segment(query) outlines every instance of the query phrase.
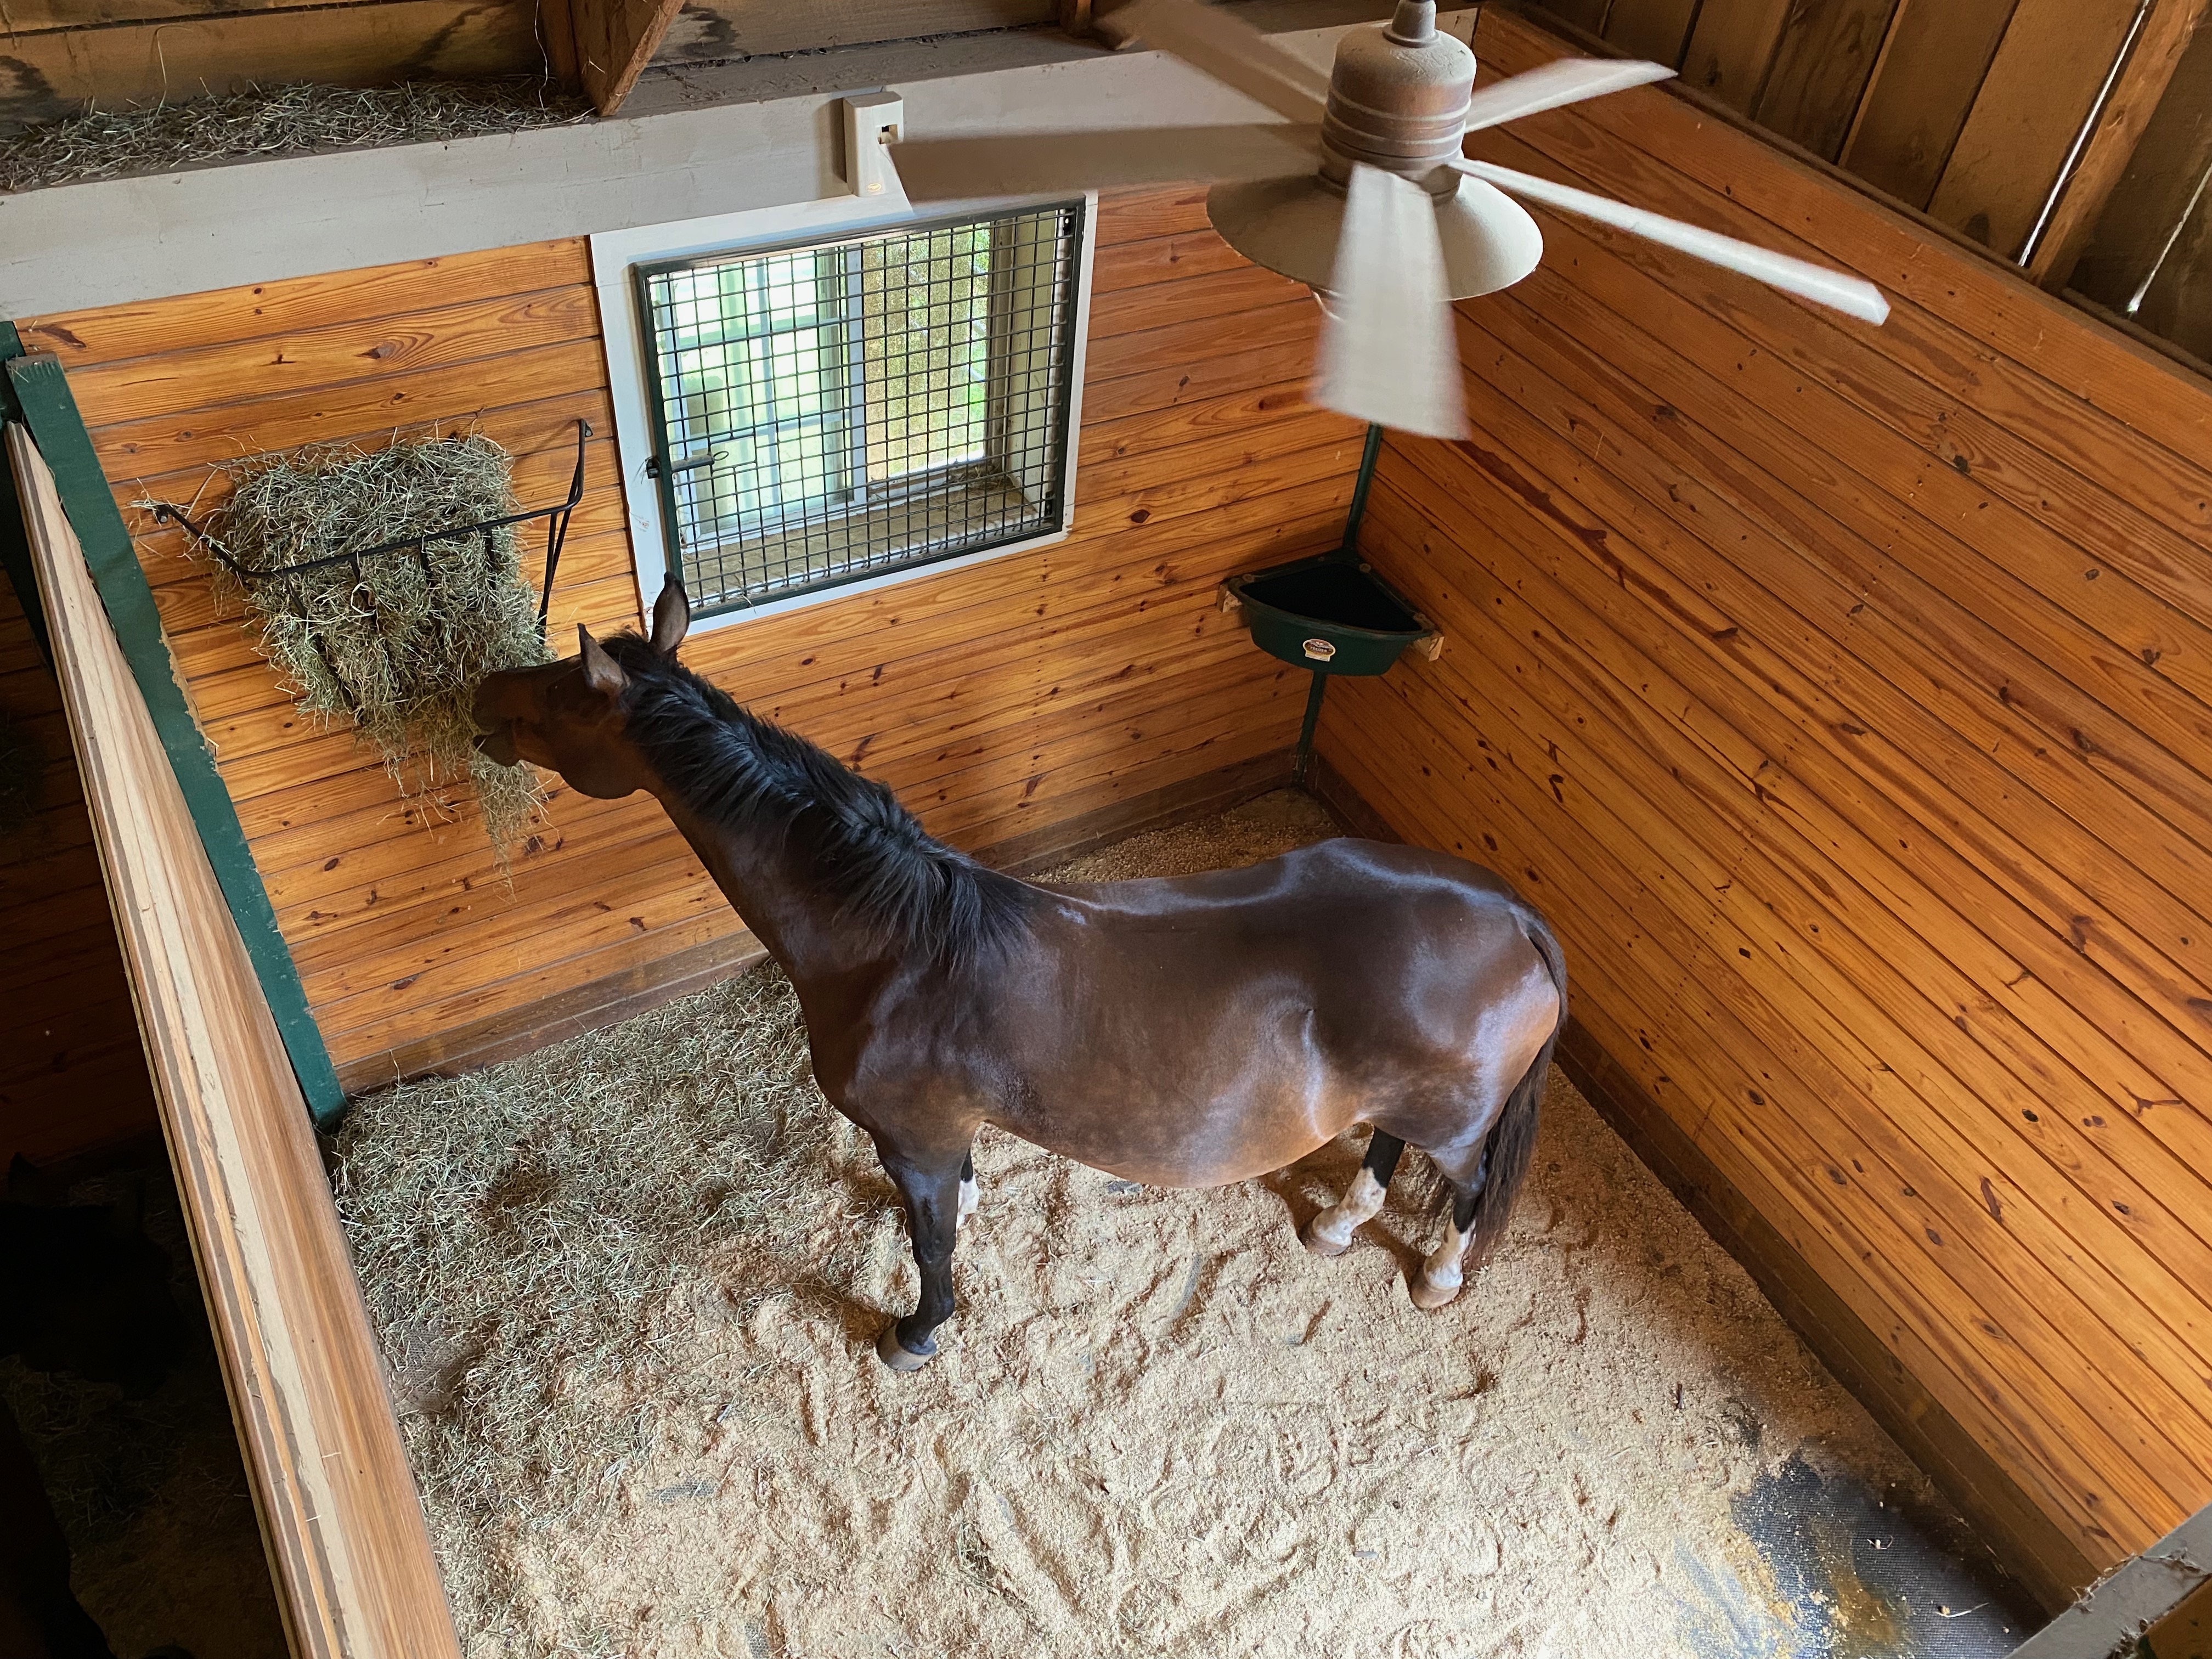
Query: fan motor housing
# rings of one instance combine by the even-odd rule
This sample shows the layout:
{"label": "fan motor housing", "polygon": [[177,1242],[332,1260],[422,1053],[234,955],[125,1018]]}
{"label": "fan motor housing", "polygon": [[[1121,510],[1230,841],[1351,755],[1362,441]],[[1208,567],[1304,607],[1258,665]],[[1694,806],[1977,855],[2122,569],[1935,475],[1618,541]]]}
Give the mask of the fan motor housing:
{"label": "fan motor housing", "polygon": [[1316,173],[1219,183],[1207,195],[1208,217],[1232,247],[1254,262],[1325,294],[1334,272],[1346,206],[1346,188],[1354,162],[1378,167],[1425,187],[1434,200],[1448,297],[1457,300],[1496,291],[1526,277],[1542,255],[1541,234],[1527,212],[1498,190],[1444,165],[1459,154],[1477,64],[1465,43],[1434,30],[1434,4],[1402,0],[1390,24],[1353,27],[1339,42],[1322,131],[1322,164]]}
{"label": "fan motor housing", "polygon": [[1324,151],[1322,177],[1344,185],[1355,161],[1401,173],[1443,197],[1455,190],[1458,178],[1442,166],[1458,155],[1476,70],[1475,56],[1466,44],[1434,28],[1432,4],[1407,0],[1389,26],[1352,28],[1339,42],[1322,131]]}

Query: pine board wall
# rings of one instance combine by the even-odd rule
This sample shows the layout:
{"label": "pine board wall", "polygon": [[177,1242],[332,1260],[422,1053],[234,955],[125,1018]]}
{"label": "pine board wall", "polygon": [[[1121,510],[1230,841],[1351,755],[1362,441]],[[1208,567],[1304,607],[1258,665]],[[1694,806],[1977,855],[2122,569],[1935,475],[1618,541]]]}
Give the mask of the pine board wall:
{"label": "pine board wall", "polygon": [[[1565,939],[1579,1021],[1670,1138],[1692,1146],[1878,1344],[1875,1370],[1933,1451],[2051,1595],[2148,1545],[2212,1494],[2212,388],[2039,295],[2022,281],[1656,88],[1528,120],[1473,143],[1482,156],[1860,271],[1893,295],[1896,314],[1874,331],[1632,240],[1547,215],[1543,267],[1516,289],[1457,308],[1474,439],[1459,447],[1394,437],[1384,451],[1363,531],[1366,555],[1445,631],[1443,658],[1333,690],[1319,737],[1322,757],[1398,834],[1496,864],[1550,915]],[[1487,11],[1475,43],[1486,72],[1527,70],[1562,49],[1529,25]]]}
{"label": "pine board wall", "polygon": [[[1003,862],[1024,863],[1159,809],[1286,779],[1305,678],[1262,654],[1215,601],[1221,577],[1325,548],[1340,538],[1359,451],[1359,429],[1300,400],[1318,313],[1302,289],[1237,261],[1205,225],[1202,191],[1109,198],[1100,210],[1074,533],[1066,543],[699,635],[685,659],[747,703],[893,786],[934,832]],[[333,1059],[349,1088],[462,1058],[507,1031],[543,1039],[568,1010],[601,1017],[627,988],[722,971],[750,947],[735,916],[649,798],[603,804],[560,791],[506,886],[463,791],[438,808],[405,800],[345,731],[319,731],[298,714],[235,617],[219,615],[207,569],[142,512],[132,516],[177,663],[234,800]],[[562,560],[552,612],[556,647],[572,651],[575,623],[611,631],[640,620],[586,244],[567,240],[20,323],[27,346],[59,353],[119,501],[191,498],[216,462],[319,440],[380,443],[393,431],[475,426],[516,453],[516,491],[526,505],[557,499],[568,486],[577,417],[592,422],[586,495]]]}

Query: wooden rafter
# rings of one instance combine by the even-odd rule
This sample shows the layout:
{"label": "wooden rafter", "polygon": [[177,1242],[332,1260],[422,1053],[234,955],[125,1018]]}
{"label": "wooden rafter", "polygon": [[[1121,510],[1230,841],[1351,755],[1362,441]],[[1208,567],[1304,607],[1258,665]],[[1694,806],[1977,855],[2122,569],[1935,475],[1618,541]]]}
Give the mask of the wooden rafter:
{"label": "wooden rafter", "polygon": [[1094,36],[1111,46],[1120,46],[1129,38],[1127,25],[1114,19],[1113,14],[1125,9],[1132,0],[1058,0],[1058,25],[1065,32],[1074,36]]}
{"label": "wooden rafter", "polygon": [[1680,65],[1686,82],[1747,116],[1755,109],[1794,8],[1785,0],[1706,0],[1697,14]]}
{"label": "wooden rafter", "polygon": [[2158,0],[2149,15],[2045,234],[2027,268],[2032,278],[2047,288],[2062,289],[2072,274],[2105,207],[2125,171],[2197,29],[2203,23],[2212,0]]}
{"label": "wooden rafter", "polygon": [[583,89],[602,117],[616,112],[659,46],[682,6],[683,0],[568,0],[575,60]]}
{"label": "wooden rafter", "polygon": [[1925,210],[1948,164],[2015,9],[2014,0],[1900,0],[1887,34],[1879,60],[1858,104],[1839,157],[1844,168],[1917,209]]}
{"label": "wooden rafter", "polygon": [[570,12],[570,0],[537,0],[537,32],[546,76],[571,90],[580,90],[581,84],[576,57],[576,38]]}

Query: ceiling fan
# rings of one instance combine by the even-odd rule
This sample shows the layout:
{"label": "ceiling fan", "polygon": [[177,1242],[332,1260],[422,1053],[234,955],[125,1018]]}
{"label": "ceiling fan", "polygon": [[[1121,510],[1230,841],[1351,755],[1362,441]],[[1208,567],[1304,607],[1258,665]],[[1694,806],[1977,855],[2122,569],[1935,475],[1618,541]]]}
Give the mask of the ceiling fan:
{"label": "ceiling fan", "polygon": [[1228,13],[1194,0],[1142,0],[1116,16],[1141,43],[1164,49],[1286,118],[1281,124],[900,141],[890,151],[909,200],[916,202],[1192,180],[1213,182],[1206,204],[1214,228],[1246,258],[1313,288],[1325,314],[1311,395],[1316,403],[1366,421],[1440,438],[1466,435],[1461,376],[1449,302],[1502,289],[1528,276],[1542,257],[1541,233],[1514,195],[1626,230],[1876,325],[1887,319],[1888,304],[1872,283],[1620,203],[1462,155],[1462,137],[1512,119],[1673,76],[1674,70],[1650,63],[1567,58],[1474,90],[1475,58],[1468,45],[1436,29],[1434,0],[1401,0],[1389,23],[1355,27],[1341,38],[1328,78]]}

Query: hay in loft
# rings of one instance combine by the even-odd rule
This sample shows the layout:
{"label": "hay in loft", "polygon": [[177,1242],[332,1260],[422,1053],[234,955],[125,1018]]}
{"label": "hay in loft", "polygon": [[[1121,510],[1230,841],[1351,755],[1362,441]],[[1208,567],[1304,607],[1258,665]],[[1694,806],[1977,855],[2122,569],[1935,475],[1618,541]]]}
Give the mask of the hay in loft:
{"label": "hay in loft", "polygon": [[[301,709],[325,720],[351,720],[362,740],[377,750],[402,791],[419,794],[466,776],[472,779],[488,834],[502,859],[544,798],[533,769],[496,765],[474,750],[471,702],[477,685],[491,672],[547,661],[530,594],[521,583],[514,526],[383,553],[259,580],[219,577],[240,590],[266,656],[290,681]],[[213,516],[212,536],[249,572],[271,572],[514,514],[511,456],[487,437],[473,434],[398,442],[379,452],[327,447],[251,459],[233,469],[237,487]]]}
{"label": "hay in loft", "polygon": [[160,173],[194,165],[368,146],[439,141],[580,121],[590,113],[590,104],[535,76],[511,76],[483,81],[411,82],[392,88],[362,88],[302,83],[115,111],[93,109],[35,126],[0,143],[0,193],[137,174]]}

